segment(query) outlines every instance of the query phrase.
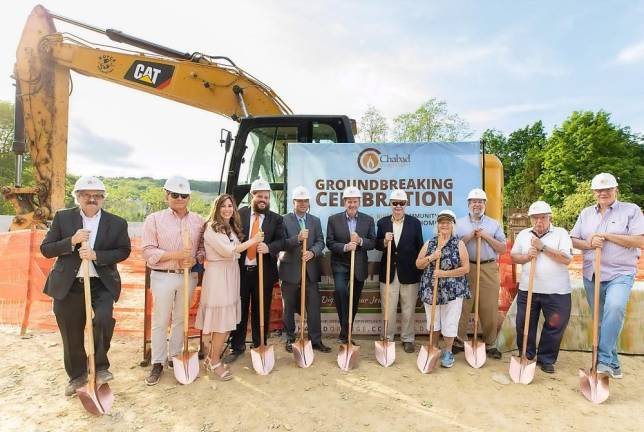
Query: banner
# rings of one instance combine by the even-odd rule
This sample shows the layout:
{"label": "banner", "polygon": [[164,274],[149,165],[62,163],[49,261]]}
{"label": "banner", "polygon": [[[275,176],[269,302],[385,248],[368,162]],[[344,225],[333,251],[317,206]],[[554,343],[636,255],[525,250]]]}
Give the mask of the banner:
{"label": "banner", "polygon": [[[348,186],[356,186],[363,193],[359,210],[373,217],[376,223],[380,218],[391,215],[389,196],[392,190],[401,189],[407,193],[408,199],[406,214],[417,217],[421,221],[425,241],[435,236],[436,214],[444,209],[451,209],[459,217],[467,214],[467,194],[473,188],[481,186],[481,174],[479,142],[442,143],[432,142],[427,143],[292,143],[288,144],[287,190],[291,191],[298,186],[305,186],[311,195],[310,212],[321,219],[322,227],[326,239],[326,227],[329,216],[342,211],[342,191]],[[364,286],[361,304],[355,325],[356,333],[379,334],[381,322],[378,270],[381,252],[374,250],[369,252],[369,277]],[[322,296],[324,300],[322,306],[323,332],[339,333],[339,326],[333,302],[333,281],[329,272],[328,251],[324,258],[325,273],[321,285]],[[422,305],[418,303],[416,325],[418,329],[425,328],[425,320]],[[293,201],[289,191],[287,209],[293,212]]]}

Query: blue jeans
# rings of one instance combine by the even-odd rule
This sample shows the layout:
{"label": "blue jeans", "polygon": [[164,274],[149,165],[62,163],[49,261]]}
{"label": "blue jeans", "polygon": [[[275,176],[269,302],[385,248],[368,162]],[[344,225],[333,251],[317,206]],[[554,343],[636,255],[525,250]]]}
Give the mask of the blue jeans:
{"label": "blue jeans", "polygon": [[[599,363],[615,368],[620,367],[617,350],[617,341],[620,333],[623,327],[626,308],[632,287],[633,287],[635,274],[619,276],[611,280],[600,283],[599,326],[600,331],[599,338],[599,348],[598,359]],[[593,276],[593,280],[583,279],[588,302],[592,311],[594,303],[594,280],[595,276]]]}

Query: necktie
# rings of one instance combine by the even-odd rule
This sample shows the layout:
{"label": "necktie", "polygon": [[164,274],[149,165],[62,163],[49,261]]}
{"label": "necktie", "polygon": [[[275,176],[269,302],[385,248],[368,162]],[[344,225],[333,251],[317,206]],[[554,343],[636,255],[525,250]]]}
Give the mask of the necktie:
{"label": "necktie", "polygon": [[[252,238],[258,233],[259,229],[259,220],[260,218],[258,214],[255,214],[253,224],[251,230],[250,238]],[[248,249],[247,254],[248,259],[252,261],[256,259],[257,252],[257,248],[256,245],[254,245]]]}
{"label": "necktie", "polygon": [[299,219],[299,223],[301,230],[307,229],[305,227],[305,222],[303,218],[299,218],[298,221]]}

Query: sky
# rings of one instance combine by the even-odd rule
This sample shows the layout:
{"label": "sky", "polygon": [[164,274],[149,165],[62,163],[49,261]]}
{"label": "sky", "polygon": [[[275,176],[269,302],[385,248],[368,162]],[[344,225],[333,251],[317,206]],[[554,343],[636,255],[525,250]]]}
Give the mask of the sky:
{"label": "sky", "polygon": [[[550,1],[321,1],[312,2],[267,0],[226,2],[192,0],[189,4],[159,2],[50,0],[43,5],[55,13],[102,28],[114,28],[179,50],[227,56],[275,90],[297,114],[345,114],[358,120],[373,105],[389,119],[414,110],[431,97],[446,101],[449,110],[468,121],[475,140],[489,127],[507,134],[541,119],[548,133],[576,110],[607,110],[615,123],[644,134],[644,1],[589,0],[582,2]],[[73,74],[73,92],[70,98],[68,172],[80,175],[169,177],[178,174],[201,180],[218,180],[223,153],[219,143],[220,127],[236,131],[236,123],[208,112],[99,80]],[[4,3],[0,20],[0,100],[14,101],[12,73],[16,47],[25,21],[35,3],[21,0]],[[95,42],[118,45],[103,36],[56,23],[57,27]]]}

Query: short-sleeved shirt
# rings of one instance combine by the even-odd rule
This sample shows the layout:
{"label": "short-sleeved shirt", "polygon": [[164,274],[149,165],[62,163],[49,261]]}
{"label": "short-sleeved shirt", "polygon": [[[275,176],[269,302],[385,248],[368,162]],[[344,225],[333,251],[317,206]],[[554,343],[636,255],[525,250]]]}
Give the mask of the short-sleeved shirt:
{"label": "short-sleeved shirt", "polygon": [[[472,221],[469,215],[461,218],[456,221],[456,235],[461,238],[469,234],[475,229],[480,228],[498,241],[505,243],[506,239],[505,235],[500,225],[496,220],[483,214],[479,221]],[[494,249],[485,240],[481,240],[481,255],[480,259],[483,261],[496,260],[498,255]],[[465,244],[471,261],[476,258],[476,237]]]}
{"label": "short-sleeved shirt", "polygon": [[[587,241],[595,233],[606,233],[624,235],[644,235],[644,217],[641,210],[636,204],[616,201],[601,215],[598,205],[593,206],[583,209],[570,233],[571,237]],[[627,248],[607,240],[602,247],[601,260],[601,281],[609,281],[619,276],[635,274],[636,270],[641,250],[638,248]],[[591,281],[594,273],[594,250],[583,250],[583,277]]]}
{"label": "short-sleeved shirt", "polygon": [[[571,293],[571,284],[567,265],[558,262],[543,252],[538,254],[536,261],[536,266],[533,290],[533,293],[546,294],[567,294]],[[570,237],[565,229],[550,225],[549,229],[540,239],[546,247],[557,250],[564,253],[571,258],[572,254],[572,242]],[[512,254],[527,254],[531,244],[531,239],[536,236],[531,227],[521,231],[517,236],[511,251]],[[520,278],[519,289],[524,291],[528,291],[531,261],[522,265],[522,270]]]}

